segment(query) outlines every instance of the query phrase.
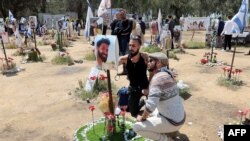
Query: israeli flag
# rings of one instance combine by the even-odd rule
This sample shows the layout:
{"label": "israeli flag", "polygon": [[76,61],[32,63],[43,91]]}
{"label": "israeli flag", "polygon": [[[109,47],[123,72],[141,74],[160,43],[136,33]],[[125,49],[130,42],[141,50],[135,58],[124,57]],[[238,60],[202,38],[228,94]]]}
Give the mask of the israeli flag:
{"label": "israeli flag", "polygon": [[234,24],[233,33],[242,33],[244,29],[247,26],[248,22],[247,24],[248,19],[247,21],[248,15],[247,17],[248,13],[248,2],[249,4],[248,0],[243,0],[240,8],[238,13],[232,18],[232,20]]}

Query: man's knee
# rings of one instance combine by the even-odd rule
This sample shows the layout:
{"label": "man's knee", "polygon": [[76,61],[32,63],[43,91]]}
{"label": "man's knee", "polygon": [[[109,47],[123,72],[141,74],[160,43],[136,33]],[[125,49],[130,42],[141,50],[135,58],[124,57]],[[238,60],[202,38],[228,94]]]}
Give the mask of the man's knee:
{"label": "man's knee", "polygon": [[135,131],[137,133],[141,131],[142,129],[142,125],[141,127],[140,123],[136,122],[138,123],[135,123],[133,127],[133,131]]}

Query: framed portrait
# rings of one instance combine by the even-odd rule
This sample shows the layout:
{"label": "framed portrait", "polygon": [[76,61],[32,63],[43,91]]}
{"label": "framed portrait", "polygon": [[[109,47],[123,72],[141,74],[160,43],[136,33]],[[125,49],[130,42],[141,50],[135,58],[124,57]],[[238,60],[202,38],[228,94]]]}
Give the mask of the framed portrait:
{"label": "framed portrait", "polygon": [[64,20],[63,22],[63,20],[59,20],[57,23],[57,29],[60,33],[63,29]]}
{"label": "framed portrait", "polygon": [[37,24],[37,17],[35,16],[29,16],[29,25],[32,29],[35,28],[36,28]]}
{"label": "framed portrait", "polygon": [[97,68],[102,69],[117,69],[118,65],[119,55],[119,46],[118,41],[116,36],[110,35],[97,35],[95,39],[95,52],[96,58]]}
{"label": "framed portrait", "polygon": [[90,36],[102,35],[103,27],[103,18],[99,17],[92,17],[94,18],[90,18],[90,22],[89,31]]}

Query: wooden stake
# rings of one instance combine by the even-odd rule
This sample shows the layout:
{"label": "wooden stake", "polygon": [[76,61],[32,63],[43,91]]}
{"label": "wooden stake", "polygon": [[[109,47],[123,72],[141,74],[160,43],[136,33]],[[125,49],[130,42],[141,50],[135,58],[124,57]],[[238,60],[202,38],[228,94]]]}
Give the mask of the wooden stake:
{"label": "wooden stake", "polygon": [[[115,118],[114,111],[113,99],[112,94],[111,79],[110,75],[110,71],[108,68],[107,73],[108,86],[109,96],[109,108],[110,112],[114,117]],[[114,130],[113,129],[114,133],[116,130],[115,119],[114,120],[113,124],[114,122],[113,126]]]}
{"label": "wooden stake", "polygon": [[34,33],[33,37],[35,45],[35,50],[37,51],[38,55],[41,55],[41,53],[37,47],[36,40],[35,29],[33,27],[33,35]]}
{"label": "wooden stake", "polygon": [[238,39],[238,35],[236,38],[236,43],[234,49],[232,60],[229,74],[228,78],[231,79],[232,71],[235,57],[236,49]]}
{"label": "wooden stake", "polygon": [[7,66],[7,69],[9,67],[8,62],[8,61],[5,48],[2,38],[1,41],[2,45],[5,58]]}

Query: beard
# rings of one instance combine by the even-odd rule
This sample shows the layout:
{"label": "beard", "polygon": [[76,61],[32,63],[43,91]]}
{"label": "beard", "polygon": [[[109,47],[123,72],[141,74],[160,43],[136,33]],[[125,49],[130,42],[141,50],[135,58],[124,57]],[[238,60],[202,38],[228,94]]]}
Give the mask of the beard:
{"label": "beard", "polygon": [[146,69],[150,72],[151,72],[155,71],[157,68],[155,63],[154,66],[151,66]]}
{"label": "beard", "polygon": [[131,57],[132,57],[136,56],[139,52],[139,50],[138,50],[134,52],[131,50],[129,50],[129,53]]}
{"label": "beard", "polygon": [[107,55],[104,54],[99,52],[98,53],[99,58],[103,61],[101,62],[106,62],[107,60]]}

